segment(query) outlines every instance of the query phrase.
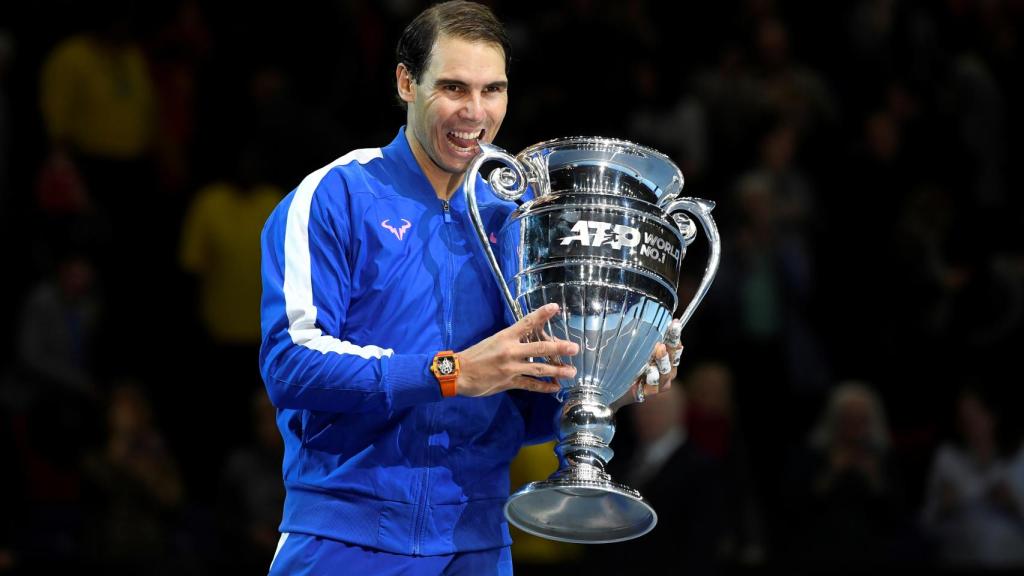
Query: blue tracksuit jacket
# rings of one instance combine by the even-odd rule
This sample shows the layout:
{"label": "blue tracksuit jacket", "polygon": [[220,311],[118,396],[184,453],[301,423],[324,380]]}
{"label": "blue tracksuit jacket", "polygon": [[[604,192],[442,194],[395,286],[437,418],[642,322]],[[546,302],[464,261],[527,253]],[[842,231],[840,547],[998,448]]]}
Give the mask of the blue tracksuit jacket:
{"label": "blue tracksuit jacket", "polygon": [[[506,546],[511,542],[501,509],[509,493],[508,465],[523,443],[544,441],[552,435],[557,404],[552,396],[519,391],[482,398],[443,398],[429,367],[433,354],[444,349],[462,350],[507,326],[504,305],[475,238],[461,187],[447,204],[439,200],[416,162],[402,129],[388,147],[353,151],[306,177],[270,215],[262,235],[261,371],[285,442],[283,471],[287,494],[281,531],[311,534],[399,554],[436,555]],[[478,197],[487,231],[496,234],[515,205],[496,198],[480,178]]]}

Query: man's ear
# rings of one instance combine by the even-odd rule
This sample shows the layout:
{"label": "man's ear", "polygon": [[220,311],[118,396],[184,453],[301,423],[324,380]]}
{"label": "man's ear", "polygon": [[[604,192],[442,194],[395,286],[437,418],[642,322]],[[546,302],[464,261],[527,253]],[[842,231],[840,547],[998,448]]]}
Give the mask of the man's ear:
{"label": "man's ear", "polygon": [[411,74],[405,64],[399,63],[396,69],[396,79],[397,91],[400,99],[407,103],[411,103],[415,100],[416,92],[416,86]]}

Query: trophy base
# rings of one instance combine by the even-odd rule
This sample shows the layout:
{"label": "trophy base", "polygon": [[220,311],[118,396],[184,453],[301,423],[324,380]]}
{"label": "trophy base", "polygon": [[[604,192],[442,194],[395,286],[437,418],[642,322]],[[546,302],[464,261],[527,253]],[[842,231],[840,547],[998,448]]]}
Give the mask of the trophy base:
{"label": "trophy base", "polygon": [[525,532],[548,539],[572,543],[595,544],[619,542],[639,537],[652,530],[657,522],[657,514],[636,490],[609,481],[556,477],[543,481],[530,483],[514,493],[505,504],[504,513],[509,522]]}

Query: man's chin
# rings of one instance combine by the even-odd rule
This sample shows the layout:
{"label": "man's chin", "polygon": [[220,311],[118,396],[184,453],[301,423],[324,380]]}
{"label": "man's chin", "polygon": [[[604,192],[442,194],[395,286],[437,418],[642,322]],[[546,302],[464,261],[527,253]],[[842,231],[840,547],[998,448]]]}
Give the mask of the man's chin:
{"label": "man's chin", "polygon": [[467,170],[472,159],[467,159],[465,160],[452,158],[448,158],[441,162],[435,162],[435,164],[443,171],[453,176],[462,175]]}

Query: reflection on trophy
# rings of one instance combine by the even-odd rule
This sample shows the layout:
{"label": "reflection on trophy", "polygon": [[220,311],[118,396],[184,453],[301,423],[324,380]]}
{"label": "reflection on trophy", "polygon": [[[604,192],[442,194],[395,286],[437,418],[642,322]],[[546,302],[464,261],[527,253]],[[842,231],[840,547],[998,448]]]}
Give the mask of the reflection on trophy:
{"label": "reflection on trophy", "polygon": [[[555,301],[562,311],[547,323],[542,335],[577,342],[581,352],[573,357],[547,358],[548,362],[571,363],[578,369],[575,379],[560,380],[562,405],[557,424],[559,469],[546,480],[529,484],[512,494],[505,507],[506,518],[521,530],[550,539],[581,543],[606,543],[631,539],[649,532],[658,521],[655,511],[636,490],[616,482],[604,471],[613,454],[609,445],[616,429],[610,405],[627,391],[646,367],[656,344],[664,339],[678,303],[677,286],[685,250],[697,235],[694,219],[701,224],[710,245],[708,264],[696,294],[680,318],[684,326],[710,286],[719,264],[720,244],[710,201],[677,197],[683,186],[682,173],[670,159],[654,150],[625,141],[600,138],[568,138],[539,143],[513,157],[497,147],[481,143],[482,151],[467,171],[465,188],[471,217],[483,249],[514,318]],[[488,179],[497,196],[519,202],[530,188],[534,196],[511,214],[498,235],[498,256],[493,253],[480,218],[475,195],[476,176],[485,163],[495,161],[504,165],[492,171]]]}

